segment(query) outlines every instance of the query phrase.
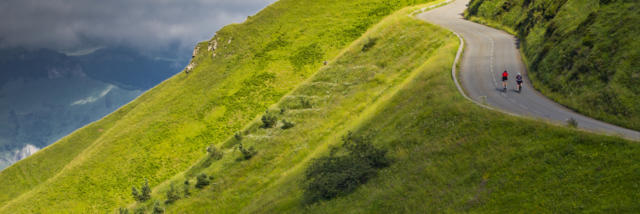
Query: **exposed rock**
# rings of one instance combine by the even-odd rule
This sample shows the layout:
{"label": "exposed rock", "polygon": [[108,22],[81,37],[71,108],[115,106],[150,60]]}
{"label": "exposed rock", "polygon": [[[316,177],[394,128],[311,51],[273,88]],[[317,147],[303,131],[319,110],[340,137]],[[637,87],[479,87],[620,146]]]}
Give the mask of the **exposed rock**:
{"label": "exposed rock", "polygon": [[217,39],[215,39],[209,42],[208,51],[211,51],[212,53],[212,57],[215,57],[216,55],[215,51],[217,48],[218,44]]}
{"label": "exposed rock", "polygon": [[186,68],[185,71],[187,74],[197,65],[195,62],[191,62]]}
{"label": "exposed rock", "polygon": [[194,49],[192,56],[192,58],[196,58],[194,57],[198,54],[199,50],[200,47],[198,46],[197,45]]}
{"label": "exposed rock", "polygon": [[217,39],[215,40],[211,40],[213,41],[209,42],[208,51],[215,51],[217,49],[217,45],[218,45]]}

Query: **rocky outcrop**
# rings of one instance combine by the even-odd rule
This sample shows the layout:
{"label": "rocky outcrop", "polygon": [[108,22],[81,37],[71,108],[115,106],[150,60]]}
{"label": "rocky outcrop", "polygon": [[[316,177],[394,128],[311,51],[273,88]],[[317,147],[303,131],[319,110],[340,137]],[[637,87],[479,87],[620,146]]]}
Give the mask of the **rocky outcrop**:
{"label": "rocky outcrop", "polygon": [[212,58],[215,58],[216,54],[215,51],[218,47],[218,43],[217,38],[212,39],[209,43],[208,47],[208,51],[212,52]]}
{"label": "rocky outcrop", "polygon": [[197,55],[199,51],[199,48],[201,47],[197,46],[194,48],[194,50],[192,54],[192,58],[195,58],[196,54]]}
{"label": "rocky outcrop", "polygon": [[192,62],[185,68],[187,73],[191,71],[192,70],[194,69],[197,64],[194,62]]}

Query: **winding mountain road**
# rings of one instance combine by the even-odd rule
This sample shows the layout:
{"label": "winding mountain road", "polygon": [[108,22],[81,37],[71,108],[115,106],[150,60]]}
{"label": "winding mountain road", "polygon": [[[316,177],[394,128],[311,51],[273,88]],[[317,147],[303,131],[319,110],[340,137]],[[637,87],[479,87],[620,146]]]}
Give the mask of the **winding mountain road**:
{"label": "winding mountain road", "polygon": [[[532,88],[519,52],[517,48],[517,41],[515,37],[505,32],[465,20],[462,15],[467,6],[469,0],[458,0],[446,5],[417,15],[418,18],[441,26],[451,30],[463,37],[465,41],[465,50],[460,64],[459,81],[467,96],[477,102],[486,104],[494,108],[514,114],[546,119],[555,122],[565,123],[570,118],[574,118],[577,122],[579,128],[599,133],[618,135],[629,139],[640,140],[640,132],[627,129],[599,121],[576,113],[550,100]],[[516,73],[522,73],[524,77],[524,85],[522,93],[518,93],[514,90]],[[501,73],[505,70],[509,71],[509,89],[506,93],[502,91]]]}

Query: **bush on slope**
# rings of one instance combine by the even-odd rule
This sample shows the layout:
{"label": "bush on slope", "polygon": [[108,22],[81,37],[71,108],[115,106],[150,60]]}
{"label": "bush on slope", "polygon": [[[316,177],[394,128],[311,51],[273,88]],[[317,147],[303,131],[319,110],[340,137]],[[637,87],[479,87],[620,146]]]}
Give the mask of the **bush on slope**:
{"label": "bush on slope", "polygon": [[[282,0],[268,7],[242,24],[231,25],[221,29],[211,41],[198,44],[193,69],[189,74],[181,73],[155,87],[128,105],[123,110],[74,133],[40,153],[0,172],[0,191],[4,192],[0,198],[0,212],[27,213],[66,210],[70,212],[91,212],[121,206],[132,201],[128,190],[134,185],[148,179],[152,187],[186,169],[204,154],[207,145],[224,141],[322,66],[322,60],[330,60],[372,25],[399,8],[429,0],[402,0],[394,1],[372,0],[338,1]],[[22,180],[19,178],[37,178],[14,184],[6,181]],[[61,150],[68,150],[62,155],[53,154]]]}
{"label": "bush on slope", "polygon": [[512,28],[523,43],[523,52],[527,59],[531,77],[536,87],[543,93],[560,103],[592,117],[640,131],[640,41],[636,38],[640,33],[639,1],[625,0],[520,0],[516,1],[506,0],[472,0],[467,15]]}

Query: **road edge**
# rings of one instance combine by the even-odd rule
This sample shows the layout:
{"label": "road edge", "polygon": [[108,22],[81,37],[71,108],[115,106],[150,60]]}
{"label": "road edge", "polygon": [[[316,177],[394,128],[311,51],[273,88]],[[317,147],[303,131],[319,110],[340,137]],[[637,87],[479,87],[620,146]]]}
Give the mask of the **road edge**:
{"label": "road edge", "polygon": [[[446,28],[445,29],[457,36],[461,41],[452,66],[452,79],[459,92],[464,98],[481,107],[490,110],[525,119],[530,119],[543,122],[552,125],[568,128],[565,123],[560,122],[543,118],[540,118],[517,114],[504,110],[492,107],[492,106],[481,103],[469,97],[460,83],[457,77],[457,69],[465,46],[464,39],[456,32]],[[628,140],[634,142],[638,142],[639,140],[624,134],[605,131],[603,130],[592,130],[578,127],[573,129],[584,132],[612,137],[616,137]],[[449,4],[456,0],[446,0],[446,1],[417,10],[411,13],[409,16],[433,25],[440,26],[436,24],[417,18],[416,15],[427,12],[431,9]],[[577,114],[582,116],[582,114],[576,112],[552,100],[555,104],[564,109]],[[586,116],[585,117],[619,128],[626,129],[622,127]],[[543,94],[534,89],[535,92],[545,97]],[[519,56],[520,60],[524,60],[522,56]],[[485,25],[489,27],[495,28],[491,26]]]}

